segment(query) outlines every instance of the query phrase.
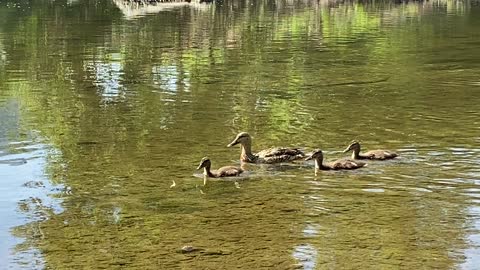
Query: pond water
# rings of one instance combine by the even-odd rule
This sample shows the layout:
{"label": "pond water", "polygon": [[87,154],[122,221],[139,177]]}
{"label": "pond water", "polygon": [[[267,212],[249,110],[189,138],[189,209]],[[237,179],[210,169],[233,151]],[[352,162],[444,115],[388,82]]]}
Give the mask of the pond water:
{"label": "pond water", "polygon": [[[1,269],[235,269],[473,269],[480,264],[480,19],[480,2],[443,0],[402,3],[386,1],[223,1],[211,4],[196,3],[134,9],[116,1],[73,0],[53,1],[0,1],[0,259]],[[322,148],[328,161],[345,156],[341,151],[354,139],[361,141],[364,149],[387,149],[399,152],[400,158],[383,162],[372,162],[364,169],[346,172],[321,172],[315,176],[312,163],[283,164],[278,166],[246,165],[249,175],[235,183],[231,181],[208,181],[205,187],[195,168],[203,156],[210,156],[214,168],[239,164],[239,147],[225,147],[241,130],[251,133],[254,151],[273,146],[297,146],[308,150]],[[197,248],[191,253],[181,253],[183,245]]]}

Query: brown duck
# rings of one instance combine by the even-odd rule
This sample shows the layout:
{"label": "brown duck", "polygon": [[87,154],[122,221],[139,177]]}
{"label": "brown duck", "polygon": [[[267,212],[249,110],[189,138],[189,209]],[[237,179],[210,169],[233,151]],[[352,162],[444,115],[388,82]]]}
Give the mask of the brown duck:
{"label": "brown duck", "polygon": [[352,155],[352,159],[360,159],[381,160],[392,159],[398,156],[397,155],[397,154],[393,152],[385,150],[372,150],[364,153],[360,153],[361,147],[359,142],[357,141],[352,141],[350,145],[344,150],[344,154],[345,153],[351,150],[353,151]]}
{"label": "brown duck", "polygon": [[211,170],[211,162],[209,158],[205,157],[203,157],[197,169],[198,170],[202,168],[204,169],[204,175],[210,177],[214,178],[225,177],[231,177],[238,176],[245,171],[241,168],[233,166],[225,166],[220,168],[216,170]]}
{"label": "brown duck", "polygon": [[250,135],[245,132],[240,132],[236,137],[227,147],[231,147],[240,143],[241,147],[241,151],[240,160],[244,162],[255,163],[266,163],[270,164],[275,163],[288,162],[304,158],[305,154],[300,149],[296,148],[290,148],[278,147],[266,149],[261,151],[254,154],[251,149],[252,140]]}
{"label": "brown duck", "polygon": [[315,171],[322,170],[348,170],[357,169],[366,166],[366,163],[359,161],[352,160],[348,159],[341,159],[331,162],[323,163],[323,152],[319,149],[313,151],[311,155],[306,158],[305,160],[309,160],[314,159],[315,163]]}

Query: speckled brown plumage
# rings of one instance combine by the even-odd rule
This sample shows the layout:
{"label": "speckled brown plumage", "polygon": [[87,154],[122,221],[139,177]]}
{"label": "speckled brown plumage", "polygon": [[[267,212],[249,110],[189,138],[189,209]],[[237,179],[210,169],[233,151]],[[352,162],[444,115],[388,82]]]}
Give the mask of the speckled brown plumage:
{"label": "speckled brown plumage", "polygon": [[239,176],[244,170],[241,168],[233,166],[225,166],[215,170],[211,170],[211,162],[209,158],[205,157],[203,157],[197,169],[197,170],[203,168],[204,170],[204,175],[210,177],[214,178]]}
{"label": "speckled brown plumage", "polygon": [[366,166],[366,163],[359,161],[347,159],[340,159],[332,162],[328,162],[324,163],[323,160],[323,152],[319,149],[315,150],[314,150],[312,154],[308,156],[305,160],[311,160],[311,159],[315,160],[315,169],[318,170],[351,170],[360,168]]}
{"label": "speckled brown plumage", "polygon": [[263,150],[254,154],[251,149],[251,136],[245,132],[240,132],[236,137],[228,146],[229,147],[233,146],[237,144],[241,144],[241,151],[240,160],[245,162],[254,163],[266,163],[271,164],[275,163],[288,162],[304,158],[305,156],[302,150],[296,148],[276,147]]}
{"label": "speckled brown plumage", "polygon": [[364,153],[360,153],[361,147],[359,142],[357,141],[352,141],[348,147],[344,150],[344,154],[345,153],[349,151],[353,151],[352,156],[353,159],[360,159],[379,160],[383,160],[392,159],[398,156],[395,152],[393,152],[386,150],[374,150],[368,151]]}

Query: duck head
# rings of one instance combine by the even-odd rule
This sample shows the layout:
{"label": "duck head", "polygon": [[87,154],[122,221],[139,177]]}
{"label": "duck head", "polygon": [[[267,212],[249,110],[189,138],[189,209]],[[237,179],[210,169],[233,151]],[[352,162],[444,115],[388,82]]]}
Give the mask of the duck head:
{"label": "duck head", "polygon": [[211,162],[209,158],[208,157],[204,157],[200,162],[199,167],[198,165],[197,170],[204,168],[210,168],[211,164]]}
{"label": "duck head", "polygon": [[305,158],[306,161],[314,159],[315,160],[319,159],[322,160],[323,160],[323,154],[322,150],[318,149],[317,149],[313,151],[310,155]]}
{"label": "duck head", "polygon": [[247,145],[251,144],[251,136],[246,132],[240,132],[231,143],[227,145],[227,147],[231,147],[238,144]]}
{"label": "duck head", "polygon": [[359,142],[354,140],[355,141],[352,141],[349,145],[343,152],[344,153],[348,152],[352,150],[360,150],[360,144]]}

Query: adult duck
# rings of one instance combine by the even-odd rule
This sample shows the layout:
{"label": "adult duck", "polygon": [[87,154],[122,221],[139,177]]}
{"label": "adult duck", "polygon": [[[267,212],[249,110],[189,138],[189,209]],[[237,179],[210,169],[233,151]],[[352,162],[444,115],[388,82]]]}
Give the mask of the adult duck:
{"label": "adult duck", "polygon": [[312,152],[305,160],[312,160],[312,158],[315,162],[315,173],[319,170],[351,170],[360,168],[366,166],[366,163],[359,161],[347,159],[341,159],[331,162],[329,162],[323,163],[323,159],[324,159],[322,150],[318,149]]}
{"label": "adult duck", "polygon": [[360,153],[361,149],[360,143],[357,141],[352,141],[350,145],[344,150],[344,153],[351,151],[353,151],[352,155],[352,159],[360,159],[379,160],[383,160],[392,159],[398,156],[395,152],[393,152],[386,150],[372,150],[364,153]]}
{"label": "adult duck", "polygon": [[250,135],[246,132],[240,132],[235,138],[227,147],[231,147],[240,143],[241,147],[241,151],[240,160],[244,162],[253,163],[266,163],[271,164],[275,163],[288,162],[304,158],[305,156],[304,152],[297,148],[292,148],[278,147],[266,149],[256,153],[252,153],[251,147],[252,139]]}
{"label": "adult duck", "polygon": [[220,168],[216,170],[211,170],[211,162],[209,158],[207,157],[203,157],[197,169],[198,170],[203,168],[204,169],[204,173],[203,174],[208,177],[216,178],[225,177],[231,177],[238,176],[245,171],[241,168],[233,166],[225,166]]}

